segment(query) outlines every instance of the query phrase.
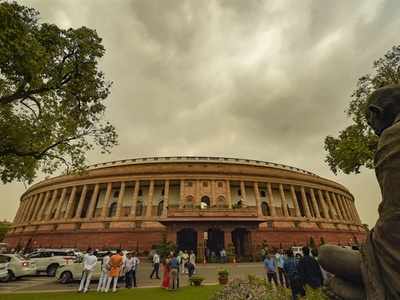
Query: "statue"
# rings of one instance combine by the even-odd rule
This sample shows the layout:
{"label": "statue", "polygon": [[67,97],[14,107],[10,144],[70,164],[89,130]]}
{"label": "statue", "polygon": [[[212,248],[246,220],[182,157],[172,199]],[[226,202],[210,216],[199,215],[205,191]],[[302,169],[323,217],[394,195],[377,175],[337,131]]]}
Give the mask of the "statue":
{"label": "statue", "polygon": [[379,218],[375,226],[369,233],[367,239],[360,252],[344,249],[337,246],[325,245],[320,248],[319,261],[324,269],[336,275],[327,282],[326,293],[333,299],[358,300],[364,299],[373,300],[391,300],[400,299],[400,85],[391,85],[378,89],[368,97],[368,108],[366,114],[369,125],[379,137],[378,147],[375,156],[375,171],[382,195],[382,201],[379,206]]}

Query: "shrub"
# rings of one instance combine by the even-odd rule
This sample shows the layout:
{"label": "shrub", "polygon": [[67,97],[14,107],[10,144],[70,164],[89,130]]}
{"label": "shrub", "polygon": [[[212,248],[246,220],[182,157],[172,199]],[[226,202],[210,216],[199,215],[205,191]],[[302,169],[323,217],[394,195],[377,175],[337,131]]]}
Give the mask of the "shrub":
{"label": "shrub", "polygon": [[189,278],[189,282],[195,286],[200,286],[204,280],[206,278],[196,275],[193,276]]}
{"label": "shrub", "polygon": [[229,275],[229,271],[226,269],[222,269],[218,271],[218,275],[222,277],[222,276],[227,277]]}

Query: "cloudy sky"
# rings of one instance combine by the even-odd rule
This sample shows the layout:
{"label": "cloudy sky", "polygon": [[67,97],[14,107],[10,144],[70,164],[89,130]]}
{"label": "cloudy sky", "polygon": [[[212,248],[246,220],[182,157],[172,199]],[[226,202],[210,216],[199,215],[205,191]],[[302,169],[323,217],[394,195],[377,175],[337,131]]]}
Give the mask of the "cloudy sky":
{"label": "cloudy sky", "polygon": [[[101,65],[108,78],[114,82],[111,95],[108,100],[107,118],[113,122],[118,130],[120,143],[110,155],[88,154],[91,163],[137,157],[165,155],[201,155],[238,157],[278,162],[303,168],[342,183],[352,191],[356,198],[356,205],[363,221],[371,226],[375,223],[380,195],[373,171],[362,169],[362,174],[334,176],[324,162],[323,140],[326,135],[335,135],[349,123],[344,113],[358,78],[371,70],[373,60],[381,56],[392,46],[399,43],[398,30],[400,26],[398,0],[386,1],[346,0],[338,1],[258,1],[254,0],[228,1],[169,1],[84,0],[21,1],[40,11],[42,21],[55,23],[64,28],[85,26],[97,29],[107,51]],[[0,218],[12,219],[17,207],[19,196],[25,189],[23,184],[14,183],[0,186]]]}

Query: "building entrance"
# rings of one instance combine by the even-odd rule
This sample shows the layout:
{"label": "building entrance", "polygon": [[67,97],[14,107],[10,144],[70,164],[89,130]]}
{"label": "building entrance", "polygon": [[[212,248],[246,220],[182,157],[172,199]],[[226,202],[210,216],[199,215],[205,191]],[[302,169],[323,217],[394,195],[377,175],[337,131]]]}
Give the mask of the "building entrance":
{"label": "building entrance", "polygon": [[235,250],[236,255],[239,257],[243,257],[249,255],[250,255],[250,232],[244,228],[236,228],[236,229],[232,231],[232,240]]}
{"label": "building entrance", "polygon": [[194,250],[192,251],[197,252],[197,233],[194,229],[190,228],[185,228],[177,232],[177,250],[180,251],[188,250],[189,251]]}
{"label": "building entrance", "polygon": [[208,239],[206,245],[207,249],[208,249],[206,253],[208,257],[209,256],[219,256],[220,251],[224,248],[224,232],[221,230],[217,228],[210,228],[212,229],[208,229]]}

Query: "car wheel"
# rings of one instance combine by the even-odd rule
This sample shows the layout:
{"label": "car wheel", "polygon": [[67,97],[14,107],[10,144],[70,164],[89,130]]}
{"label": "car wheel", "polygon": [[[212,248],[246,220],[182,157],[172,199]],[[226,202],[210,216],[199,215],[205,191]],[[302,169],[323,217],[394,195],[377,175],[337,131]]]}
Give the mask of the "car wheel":
{"label": "car wheel", "polygon": [[16,279],[16,277],[14,273],[12,272],[14,271],[8,270],[8,276],[7,281],[15,281]]}
{"label": "car wheel", "polygon": [[57,269],[59,266],[56,264],[52,264],[49,266],[48,267],[46,271],[48,276],[52,277],[55,276]]}
{"label": "car wheel", "polygon": [[66,271],[62,273],[59,279],[60,283],[64,284],[68,283],[72,281],[72,273],[68,271]]}

